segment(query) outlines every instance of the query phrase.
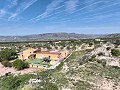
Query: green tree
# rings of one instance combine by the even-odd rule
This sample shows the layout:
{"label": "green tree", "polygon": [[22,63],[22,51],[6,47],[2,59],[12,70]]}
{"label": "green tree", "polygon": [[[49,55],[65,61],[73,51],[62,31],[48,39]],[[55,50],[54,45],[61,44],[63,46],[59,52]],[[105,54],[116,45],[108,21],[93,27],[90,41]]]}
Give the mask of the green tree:
{"label": "green tree", "polygon": [[14,50],[10,49],[5,49],[1,51],[0,52],[0,59],[1,61],[5,60],[9,60],[17,58],[14,56],[16,56],[16,52]]}
{"label": "green tree", "polygon": [[115,56],[120,56],[120,50],[118,49],[112,49],[111,52],[112,55]]}
{"label": "green tree", "polygon": [[21,60],[18,59],[13,62],[13,67],[18,70],[22,70],[26,68],[28,68],[28,63],[24,62]]}

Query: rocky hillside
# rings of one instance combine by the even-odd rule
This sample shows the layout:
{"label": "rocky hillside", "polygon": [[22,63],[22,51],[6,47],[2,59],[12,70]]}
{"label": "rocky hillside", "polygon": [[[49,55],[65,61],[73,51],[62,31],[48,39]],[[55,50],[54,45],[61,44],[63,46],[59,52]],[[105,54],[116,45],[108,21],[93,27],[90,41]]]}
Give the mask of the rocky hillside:
{"label": "rocky hillside", "polygon": [[106,38],[120,38],[120,33],[115,33],[117,34],[109,34],[102,37]]}

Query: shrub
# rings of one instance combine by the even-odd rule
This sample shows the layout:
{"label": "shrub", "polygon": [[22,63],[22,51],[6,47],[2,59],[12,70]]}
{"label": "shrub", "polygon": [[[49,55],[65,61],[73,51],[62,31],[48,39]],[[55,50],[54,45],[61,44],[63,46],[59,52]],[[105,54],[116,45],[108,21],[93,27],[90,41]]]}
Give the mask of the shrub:
{"label": "shrub", "polygon": [[90,42],[89,45],[90,47],[94,44]]}
{"label": "shrub", "polygon": [[84,63],[81,59],[79,62],[79,65],[83,65]]}
{"label": "shrub", "polygon": [[91,58],[87,60],[90,61],[92,62],[95,61],[95,58]]}
{"label": "shrub", "polygon": [[38,87],[35,88],[38,90],[58,90],[58,86],[55,84],[48,81],[43,81],[43,83],[42,81]]}
{"label": "shrub", "polygon": [[95,59],[96,55],[92,55],[91,58],[90,58],[87,60],[92,62],[97,60]]}
{"label": "shrub", "polygon": [[12,65],[9,61],[5,60],[6,61],[2,61],[1,64],[5,67],[11,67]]}
{"label": "shrub", "polygon": [[115,56],[120,56],[120,50],[118,49],[112,49],[111,52],[112,55]]}
{"label": "shrub", "polygon": [[14,50],[9,49],[5,49],[1,51],[0,52],[0,57],[1,61],[6,60],[8,60],[15,59],[16,53]]}
{"label": "shrub", "polygon": [[[27,82],[28,82],[30,78],[34,78],[37,76],[30,74],[26,74],[24,75],[15,76],[11,75],[6,77],[7,76],[3,76],[1,80],[0,78],[0,90],[22,90],[18,88],[23,88],[23,87],[26,83]],[[21,89],[24,90],[29,90],[27,89]]]}
{"label": "shrub", "polygon": [[105,68],[106,64],[106,61],[104,60],[102,60],[102,64]]}
{"label": "shrub", "polygon": [[26,63],[21,60],[18,59],[13,62],[13,67],[15,67],[15,69],[19,70],[23,70],[24,68],[28,68],[28,63]]}
{"label": "shrub", "polygon": [[97,55],[92,55],[91,58],[95,58],[96,56]]}
{"label": "shrub", "polygon": [[106,55],[102,52],[98,53],[98,56],[102,56]]}
{"label": "shrub", "polygon": [[102,60],[97,60],[98,63],[102,63]]}
{"label": "shrub", "polygon": [[105,48],[108,50],[109,50],[112,48],[110,47]]}
{"label": "shrub", "polygon": [[106,66],[106,62],[103,58],[103,60],[97,60],[97,62],[102,64],[104,68]]}

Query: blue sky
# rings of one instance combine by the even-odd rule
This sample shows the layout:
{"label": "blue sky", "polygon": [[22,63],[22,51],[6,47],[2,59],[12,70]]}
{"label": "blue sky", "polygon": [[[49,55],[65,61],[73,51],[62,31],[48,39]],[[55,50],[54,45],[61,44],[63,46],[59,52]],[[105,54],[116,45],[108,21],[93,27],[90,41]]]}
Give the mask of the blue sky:
{"label": "blue sky", "polygon": [[0,0],[0,35],[4,36],[11,35],[20,35],[39,34],[44,33],[63,32],[73,33],[88,34],[101,34],[106,33],[104,34],[111,33],[120,33],[120,0]]}

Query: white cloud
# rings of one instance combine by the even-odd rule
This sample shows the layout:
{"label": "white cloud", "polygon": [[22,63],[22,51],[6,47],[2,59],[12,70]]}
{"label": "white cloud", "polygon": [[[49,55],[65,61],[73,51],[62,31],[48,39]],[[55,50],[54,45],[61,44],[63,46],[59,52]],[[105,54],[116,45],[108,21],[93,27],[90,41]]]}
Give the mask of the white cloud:
{"label": "white cloud", "polygon": [[18,0],[7,0],[9,4],[8,4],[6,8],[8,8],[8,9],[13,7],[17,5],[18,4]]}
{"label": "white cloud", "polygon": [[80,2],[77,0],[69,0],[68,2],[67,0],[65,7],[66,5],[66,10],[69,12],[71,12],[75,10],[76,10],[77,4]]}
{"label": "white cloud", "polygon": [[[32,19],[32,21],[38,21],[45,18],[55,10],[57,9],[55,8],[61,7],[59,5],[66,0],[52,0],[54,1],[50,3],[46,8],[45,12],[44,12],[38,16]],[[30,21],[31,21],[31,20],[30,19]]]}
{"label": "white cloud", "polygon": [[9,20],[15,19],[16,17],[27,9],[36,2],[39,0],[28,0],[27,2],[23,2],[17,9],[16,12],[11,15],[8,19]]}
{"label": "white cloud", "polygon": [[7,12],[3,9],[1,9],[0,12],[0,16],[2,16]]}
{"label": "white cloud", "polygon": [[3,7],[0,11],[0,17],[5,18],[12,13],[9,12],[9,8],[10,9],[18,4],[18,0],[7,0],[6,5],[7,3],[7,5]]}
{"label": "white cloud", "polygon": [[11,13],[4,9],[1,9],[0,12],[0,17],[4,19],[9,15],[11,15]]}

